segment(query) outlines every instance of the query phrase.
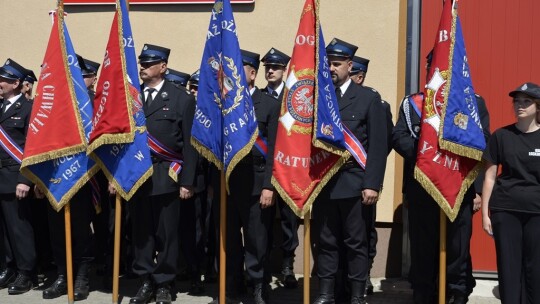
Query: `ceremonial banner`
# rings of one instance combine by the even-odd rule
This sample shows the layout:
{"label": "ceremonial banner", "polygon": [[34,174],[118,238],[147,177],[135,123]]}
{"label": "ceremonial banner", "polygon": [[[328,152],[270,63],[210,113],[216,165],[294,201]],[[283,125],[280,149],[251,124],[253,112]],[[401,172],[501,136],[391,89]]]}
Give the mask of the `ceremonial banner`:
{"label": "ceremonial banner", "polygon": [[[348,152],[339,149],[343,147],[344,136],[334,87],[331,79],[322,31],[320,27],[318,15],[318,1],[312,0],[306,0],[301,16],[294,47],[281,108],[274,155],[274,162],[272,183],[285,201],[298,216],[303,217],[311,208],[313,202],[323,187],[349,156]],[[315,133],[320,133],[325,140],[316,137]]]}
{"label": "ceremonial banner", "polygon": [[117,0],[116,10],[105,55],[94,101],[93,131],[91,136],[88,152],[98,163],[105,173],[109,181],[113,183],[117,191],[125,200],[129,200],[137,190],[152,174],[152,166],[146,128],[145,116],[142,109],[141,95],[138,82],[138,72],[134,41],[131,29],[127,4],[125,0]]}
{"label": "ceremonial banner", "polygon": [[45,194],[56,211],[60,210],[89,179],[98,169],[94,162],[87,157],[86,152],[87,141],[92,128],[92,103],[89,98],[77,59],[64,19],[64,12],[61,4],[53,15],[53,25],[46,52],[43,62],[29,125],[21,168],[21,172],[36,184]]}
{"label": "ceremonial banner", "polygon": [[225,171],[225,175],[227,186],[230,175],[235,166],[245,155],[249,154],[258,135],[258,131],[255,113],[249,89],[246,82],[233,13],[229,0],[216,0],[213,7],[207,37],[200,69],[200,76],[195,116],[193,124],[191,141],[196,150],[220,169]]}
{"label": "ceremonial banner", "polygon": [[416,166],[414,176],[445,212],[452,222],[457,215],[465,193],[475,179],[479,171],[481,156],[486,144],[483,134],[468,65],[460,22],[457,13],[457,1],[446,0],[445,2],[434,49],[431,68],[428,72],[428,82],[426,86]]}

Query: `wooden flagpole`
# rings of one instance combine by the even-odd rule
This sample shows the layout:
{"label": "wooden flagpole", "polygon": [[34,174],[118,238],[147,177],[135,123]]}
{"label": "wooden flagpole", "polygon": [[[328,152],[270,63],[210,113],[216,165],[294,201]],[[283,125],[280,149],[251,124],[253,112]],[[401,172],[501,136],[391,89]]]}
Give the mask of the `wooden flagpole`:
{"label": "wooden flagpole", "polygon": [[112,303],[114,304],[118,304],[119,284],[120,250],[121,227],[122,203],[121,195],[118,193],[116,194],[115,215],[115,219],[114,232],[115,230],[114,239],[114,247],[113,270],[113,280]]}
{"label": "wooden flagpole", "polygon": [[439,299],[438,304],[446,304],[446,241],[446,237],[447,223],[446,216],[443,210],[440,208],[440,237],[439,268]]}
{"label": "wooden flagpole", "polygon": [[68,301],[69,304],[74,304],[73,271],[72,252],[71,229],[71,222],[70,205],[69,201],[64,207],[65,231],[66,258],[67,283]]}
{"label": "wooden flagpole", "polygon": [[304,270],[303,268],[304,278],[303,297],[304,299],[303,304],[310,304],[310,276],[311,272],[310,268],[311,248],[310,234],[311,226],[310,228],[311,218],[311,211],[308,211],[304,216],[304,258],[303,256],[304,262]]}
{"label": "wooden flagpole", "polygon": [[226,243],[226,191],[225,174],[223,170],[221,172],[220,202],[220,254],[219,285],[219,289],[218,304],[225,304],[226,302]]}

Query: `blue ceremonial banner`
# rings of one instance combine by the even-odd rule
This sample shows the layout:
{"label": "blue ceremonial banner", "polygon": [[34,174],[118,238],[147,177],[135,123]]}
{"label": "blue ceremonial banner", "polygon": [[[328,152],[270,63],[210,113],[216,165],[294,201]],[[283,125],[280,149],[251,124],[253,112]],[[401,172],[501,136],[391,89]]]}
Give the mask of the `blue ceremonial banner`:
{"label": "blue ceremonial banner", "polygon": [[320,23],[318,23],[319,30],[316,61],[317,71],[317,75],[316,82],[317,92],[315,104],[316,119],[315,123],[316,129],[313,140],[313,145],[320,148],[341,156],[347,158],[351,156],[356,160],[361,167],[365,169],[367,161],[367,154],[361,143],[347,127],[343,125],[340,117],[339,106],[331,76],[328,57],[326,52],[325,43]]}
{"label": "blue ceremonial banner", "polygon": [[449,59],[451,63],[448,71],[450,75],[447,80],[446,91],[445,97],[447,95],[446,105],[443,109],[443,118],[439,140],[441,148],[466,157],[473,158],[477,160],[481,160],[482,154],[486,146],[481,123],[480,116],[472,83],[460,19],[457,13],[457,9],[453,8],[453,17],[452,30],[450,38],[450,48]]}
{"label": "blue ceremonial banner", "polygon": [[213,163],[220,169],[224,169],[227,183],[234,166],[246,155],[250,153],[258,133],[256,118],[251,97],[246,82],[234,18],[229,0],[217,0],[213,7],[207,37],[200,69],[200,77],[195,116],[192,129],[192,143],[199,153]]}
{"label": "blue ceremonial banner", "polygon": [[[318,49],[317,63],[316,61],[317,71],[316,86],[318,90],[318,95],[316,109],[316,120],[315,125],[317,126],[314,140],[316,146],[330,151],[343,156],[346,149],[344,135],[344,129],[341,121],[338,102],[331,76],[328,58],[326,52],[325,43],[321,26],[319,26]],[[328,148],[325,144],[316,143],[315,139],[332,146]]]}
{"label": "blue ceremonial banner", "polygon": [[142,107],[141,95],[138,80],[137,60],[126,0],[118,0],[116,11],[103,64],[95,100],[96,110],[94,114],[94,128],[101,130],[100,135],[92,137],[91,144],[96,144],[91,156],[99,163],[109,181],[114,185],[116,190],[125,200],[129,200],[141,185],[150,177],[153,172],[147,133],[145,116]]}
{"label": "blue ceremonial banner", "polygon": [[[22,172],[26,175],[43,190],[55,210],[60,210],[91,177],[98,169],[94,161],[88,158],[84,150],[92,128],[92,107],[72,43],[65,23],[63,10],[59,8],[54,17],[54,23],[48,47],[42,67],[40,82],[46,82],[39,86],[37,91],[38,95],[35,102],[31,120],[32,129],[29,133],[27,141],[28,152],[23,161]],[[78,146],[57,146],[47,150],[48,135],[46,131],[63,134],[66,138],[71,136],[67,133],[83,132],[83,138]],[[67,100],[72,101],[74,106],[74,110],[70,119],[78,125],[76,130],[67,130],[63,117],[64,111],[59,108],[54,109],[56,102],[63,102]],[[31,150],[36,150],[41,149],[42,154],[33,156],[29,155]],[[52,128],[39,130],[39,125],[46,125]],[[67,86],[65,91],[60,86]],[[47,108],[49,115],[44,115]]]}

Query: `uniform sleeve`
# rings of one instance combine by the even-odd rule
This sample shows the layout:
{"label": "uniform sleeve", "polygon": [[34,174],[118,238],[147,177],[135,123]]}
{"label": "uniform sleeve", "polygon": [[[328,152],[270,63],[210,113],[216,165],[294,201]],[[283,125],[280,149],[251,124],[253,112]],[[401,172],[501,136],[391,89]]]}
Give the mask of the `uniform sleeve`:
{"label": "uniform sleeve", "polygon": [[383,105],[385,109],[386,118],[387,126],[387,135],[388,155],[392,150],[392,133],[394,125],[393,122],[391,109],[390,104],[385,101],[383,101]]}
{"label": "uniform sleeve", "polygon": [[182,122],[182,136],[184,141],[183,144],[183,151],[184,163],[181,175],[180,176],[179,184],[182,186],[192,186],[195,184],[195,180],[199,156],[197,152],[191,143],[191,131],[194,117],[196,101],[192,95],[188,95],[186,99],[188,103],[184,110]]}
{"label": "uniform sleeve", "polygon": [[[29,179],[20,172],[19,172],[17,180],[18,185],[19,184],[24,184],[30,186],[34,185],[33,184]],[[24,132],[25,136],[26,136],[28,129],[31,114],[32,104],[30,103],[28,103],[28,109],[25,114],[26,114],[25,128]]]}
{"label": "uniform sleeve", "polygon": [[268,101],[268,104],[271,105],[269,110],[268,127],[268,136],[267,140],[268,146],[268,152],[266,162],[265,171],[265,175],[263,183],[263,189],[269,189],[273,191],[274,187],[271,182],[273,166],[273,158],[276,140],[277,131],[279,114],[280,108],[279,103],[272,100],[272,102]]}
{"label": "uniform sleeve", "polygon": [[388,151],[388,141],[383,139],[388,137],[387,128],[386,113],[379,94],[374,94],[370,101],[370,105],[368,111],[367,131],[368,133],[368,145],[366,171],[363,188],[380,191],[383,183]]}
{"label": "uniform sleeve", "polygon": [[392,136],[392,141],[394,150],[403,157],[406,161],[414,162],[416,158],[417,150],[417,140],[413,137],[412,137],[409,129],[407,125],[406,116],[403,107],[405,99],[402,102],[400,107],[398,119],[393,129]]}
{"label": "uniform sleeve", "polygon": [[490,138],[488,142],[486,150],[483,155],[483,159],[493,164],[497,165],[500,163],[499,156],[500,158],[499,151],[499,132],[495,132]]}

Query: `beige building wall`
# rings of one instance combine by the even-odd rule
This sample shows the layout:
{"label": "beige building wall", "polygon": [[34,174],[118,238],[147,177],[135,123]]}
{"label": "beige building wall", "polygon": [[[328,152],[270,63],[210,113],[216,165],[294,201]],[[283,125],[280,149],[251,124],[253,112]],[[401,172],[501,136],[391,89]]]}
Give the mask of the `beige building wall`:
{"label": "beige building wall", "polygon": [[[357,55],[371,59],[366,85],[376,88],[384,100],[390,102],[395,122],[399,99],[404,93],[405,55],[406,0],[320,0],[321,23],[326,42],[336,37],[359,46]],[[172,48],[168,67],[190,73],[194,72],[200,64],[210,17],[211,5],[132,5],[130,16],[136,49],[140,50],[145,42]],[[2,12],[2,30],[0,46],[0,63],[9,57],[38,74],[47,44],[51,28],[51,20],[47,12],[56,8],[57,0],[0,0],[0,8]],[[255,4],[245,4],[233,5],[234,14],[241,47],[264,55],[272,46],[291,55],[294,40],[304,0],[255,0]],[[65,6],[68,13],[66,21],[76,52],[93,61],[101,62],[112,22],[114,5],[96,6]],[[383,194],[378,209],[378,221],[392,222],[395,209],[401,201],[401,172],[400,166],[396,167],[395,156],[393,152],[389,155]],[[264,76],[261,72],[257,81],[257,86],[264,87]]]}

